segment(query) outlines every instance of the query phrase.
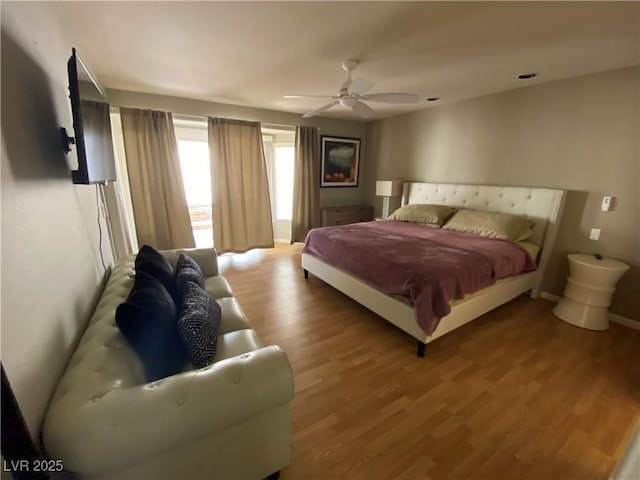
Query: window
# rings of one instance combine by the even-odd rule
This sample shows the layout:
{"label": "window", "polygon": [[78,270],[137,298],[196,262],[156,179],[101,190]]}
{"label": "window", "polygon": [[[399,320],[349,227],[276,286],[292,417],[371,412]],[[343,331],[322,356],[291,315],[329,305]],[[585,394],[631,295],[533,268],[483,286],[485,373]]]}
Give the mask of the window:
{"label": "window", "polygon": [[213,247],[212,204],[208,146],[206,142],[178,140],[178,147],[183,181],[196,248]]}
{"label": "window", "polygon": [[[208,141],[208,126],[205,118],[178,116],[174,115],[173,120],[178,148],[179,160],[187,204],[196,247],[201,248],[213,248],[212,189]],[[295,131],[291,128],[281,127],[263,126],[263,143],[268,179],[275,241],[288,243],[290,238],[293,200],[293,183]],[[128,207],[126,211],[131,224],[130,231],[133,232],[133,214],[130,206],[129,189],[126,183],[126,165],[121,137],[121,133],[116,136],[121,143],[116,145],[116,153],[122,152],[119,161],[125,174],[117,173],[122,180],[116,185],[124,189]],[[119,115],[112,113],[112,123],[115,132],[121,132]],[[130,234],[132,246],[135,242],[135,236]]]}
{"label": "window", "polygon": [[[173,117],[184,187],[196,248],[213,247],[212,196],[212,191],[207,126],[206,120],[185,119]],[[276,241],[288,242],[291,227],[293,194],[294,140],[295,131],[289,130],[263,128],[263,144],[271,195],[271,203],[274,226],[274,236]]]}
{"label": "window", "polygon": [[290,243],[293,200],[293,175],[295,150],[294,146],[295,138],[295,130],[289,129],[263,126],[263,144],[269,185],[274,235],[274,241],[280,243]]}
{"label": "window", "polygon": [[293,183],[294,155],[294,146],[286,144],[274,145],[275,180],[276,214],[275,216],[277,220],[292,220]]}
{"label": "window", "polygon": [[209,163],[209,154],[207,138],[207,122],[176,119],[174,117],[174,124],[178,146],[182,176],[191,223],[196,247],[200,248],[213,247],[212,203],[211,178]]}

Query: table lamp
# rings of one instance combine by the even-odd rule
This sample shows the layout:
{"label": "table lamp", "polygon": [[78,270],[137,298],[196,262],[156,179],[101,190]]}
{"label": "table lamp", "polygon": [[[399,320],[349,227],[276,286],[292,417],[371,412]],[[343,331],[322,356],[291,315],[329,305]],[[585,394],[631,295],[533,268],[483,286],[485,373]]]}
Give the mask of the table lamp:
{"label": "table lamp", "polygon": [[386,181],[376,181],[376,196],[383,196],[382,218],[385,219],[389,216],[389,198],[395,196],[401,195],[402,191],[402,181],[394,180],[388,180]]}

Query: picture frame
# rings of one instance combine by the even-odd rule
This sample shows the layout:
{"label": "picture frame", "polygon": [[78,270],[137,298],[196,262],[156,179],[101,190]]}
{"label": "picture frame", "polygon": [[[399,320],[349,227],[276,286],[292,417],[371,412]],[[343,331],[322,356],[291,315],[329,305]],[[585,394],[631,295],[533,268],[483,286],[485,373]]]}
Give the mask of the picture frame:
{"label": "picture frame", "polygon": [[359,170],[360,140],[361,139],[329,136],[321,136],[321,178],[320,187],[358,187]]}

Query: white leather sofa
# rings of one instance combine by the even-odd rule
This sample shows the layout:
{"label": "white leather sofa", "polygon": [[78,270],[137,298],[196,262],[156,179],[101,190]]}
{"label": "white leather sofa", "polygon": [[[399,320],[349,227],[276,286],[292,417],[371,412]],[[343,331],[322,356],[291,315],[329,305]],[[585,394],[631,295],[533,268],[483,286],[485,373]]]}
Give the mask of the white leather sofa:
{"label": "white leather sofa", "polygon": [[49,458],[62,460],[65,469],[87,479],[246,479],[275,478],[280,470],[290,463],[290,425],[288,405],[293,396],[293,382],[290,364],[279,346],[263,347],[235,298],[227,281],[219,275],[216,252],[212,248],[162,252],[174,267],[179,253],[184,251],[198,262],[205,276],[205,289],[221,304],[222,316],[215,363],[199,370],[191,370],[151,383],[145,383],[143,365],[120,332],[115,322],[115,308],[127,298],[134,281],[133,256],[115,266],[93,315],[53,395],[43,424],[43,443]]}

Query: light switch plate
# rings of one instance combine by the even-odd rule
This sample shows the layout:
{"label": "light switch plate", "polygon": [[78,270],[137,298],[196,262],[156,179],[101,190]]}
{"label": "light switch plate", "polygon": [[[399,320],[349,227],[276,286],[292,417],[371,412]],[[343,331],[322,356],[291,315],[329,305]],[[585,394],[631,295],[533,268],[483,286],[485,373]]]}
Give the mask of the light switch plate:
{"label": "light switch plate", "polygon": [[611,210],[612,198],[611,196],[604,196],[602,200],[601,209],[603,211],[607,211]]}
{"label": "light switch plate", "polygon": [[600,231],[602,231],[598,228],[592,228],[590,232],[589,240],[598,240],[600,235]]}

